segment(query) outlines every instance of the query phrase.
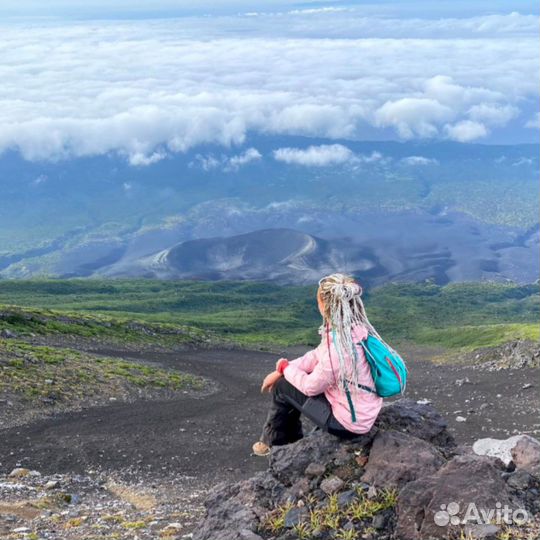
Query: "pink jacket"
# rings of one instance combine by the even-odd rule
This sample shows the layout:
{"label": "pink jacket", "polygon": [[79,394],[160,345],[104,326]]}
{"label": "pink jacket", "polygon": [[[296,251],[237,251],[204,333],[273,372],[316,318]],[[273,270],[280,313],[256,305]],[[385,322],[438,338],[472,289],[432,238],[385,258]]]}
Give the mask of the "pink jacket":
{"label": "pink jacket", "polygon": [[[324,393],[331,405],[334,416],[347,430],[356,433],[365,433],[370,430],[377,417],[382,406],[383,400],[375,394],[361,389],[357,391],[351,388],[351,393],[356,415],[356,423],[352,422],[351,414],[345,392],[338,384],[339,372],[339,360],[336,349],[333,344],[332,333],[329,334],[331,354],[331,361],[329,356],[326,333],[324,333],[320,345],[315,349],[308,352],[303,356],[290,362],[283,372],[285,379],[307,396],[313,396]],[[363,349],[358,346],[358,382],[363,385],[373,387],[374,385],[370,370],[365,357]],[[368,333],[364,326],[358,326],[353,329],[353,337],[355,342],[366,338]],[[348,356],[345,360],[350,367],[352,359]]]}

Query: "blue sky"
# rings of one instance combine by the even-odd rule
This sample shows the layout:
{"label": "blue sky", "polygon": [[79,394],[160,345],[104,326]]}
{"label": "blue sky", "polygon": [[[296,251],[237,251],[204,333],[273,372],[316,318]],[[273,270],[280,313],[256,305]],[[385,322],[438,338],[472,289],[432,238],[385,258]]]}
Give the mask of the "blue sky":
{"label": "blue sky", "polygon": [[537,3],[527,2],[319,2],[175,1],[171,0],[103,2],[4,0],[0,8],[0,78],[0,152],[13,148],[30,160],[66,158],[119,152],[135,165],[150,164],[170,153],[183,152],[209,142],[231,147],[243,145],[249,133],[303,136],[339,140],[447,140],[463,142],[508,143],[538,141],[539,56]]}
{"label": "blue sky", "polygon": [[353,2],[345,2],[341,0],[314,0],[301,2],[293,0],[272,0],[255,2],[251,0],[150,0],[145,1],[127,0],[58,0],[3,0],[0,9],[0,13],[27,16],[94,17],[104,18],[129,17],[174,17],[205,14],[228,15],[249,11],[259,11],[272,12],[296,9],[310,9],[322,6],[347,7],[360,7],[365,11],[373,14],[393,16],[419,16],[433,18],[442,16],[465,17],[477,14],[496,13],[505,13],[513,11],[538,14],[540,8],[537,2],[522,0],[486,0],[482,1],[466,0],[448,0],[398,1],[380,0],[376,1],[357,0]]}

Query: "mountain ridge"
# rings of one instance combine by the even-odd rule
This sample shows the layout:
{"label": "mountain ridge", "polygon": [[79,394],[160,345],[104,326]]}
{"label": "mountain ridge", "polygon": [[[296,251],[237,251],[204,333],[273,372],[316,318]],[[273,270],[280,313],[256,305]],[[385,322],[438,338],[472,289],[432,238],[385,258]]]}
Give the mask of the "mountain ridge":
{"label": "mountain ridge", "polygon": [[[187,240],[142,257],[121,257],[110,265],[105,257],[102,265],[95,267],[91,275],[109,277],[140,277],[164,279],[242,280],[274,281],[285,284],[304,284],[315,283],[326,274],[339,271],[353,274],[369,285],[378,285],[388,282],[414,282],[430,280],[438,284],[463,281],[513,281],[519,283],[533,282],[540,268],[534,258],[540,241],[540,230],[534,227],[527,235],[501,236],[498,230],[472,228],[465,222],[447,218],[430,222],[431,229],[445,231],[448,237],[437,243],[413,228],[413,221],[409,220],[409,229],[396,239],[390,231],[376,230],[376,225],[360,236],[327,238],[286,227],[261,229],[242,234]],[[70,276],[82,275],[76,269]],[[404,228],[407,222],[406,217],[401,224]],[[421,229],[424,224],[420,222],[416,228]],[[494,243],[495,235],[499,243]]]}

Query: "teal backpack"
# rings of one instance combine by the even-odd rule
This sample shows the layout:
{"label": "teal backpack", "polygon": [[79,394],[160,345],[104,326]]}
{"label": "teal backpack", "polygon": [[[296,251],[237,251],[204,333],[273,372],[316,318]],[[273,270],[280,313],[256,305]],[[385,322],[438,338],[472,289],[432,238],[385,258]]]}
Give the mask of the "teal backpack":
{"label": "teal backpack", "polygon": [[376,337],[372,335],[368,335],[366,339],[358,343],[364,350],[366,359],[369,365],[374,382],[377,395],[381,397],[390,397],[404,392],[407,380],[407,369],[404,360],[394,351]]}
{"label": "teal backpack", "polygon": [[[358,387],[364,390],[375,394],[383,398],[392,396],[403,393],[405,389],[407,380],[407,369],[404,361],[399,354],[391,349],[384,343],[376,337],[370,334],[366,338],[356,344],[362,346],[365,353],[366,360],[369,366],[375,387],[375,389],[358,383]],[[350,392],[346,380],[345,385],[345,391],[353,423],[356,422],[356,415]],[[336,343],[336,338],[335,331],[332,330],[334,343]],[[328,347],[331,363],[330,347],[330,343],[328,340]],[[358,356],[355,354],[355,361],[358,361]],[[329,338],[327,330],[327,340]]]}

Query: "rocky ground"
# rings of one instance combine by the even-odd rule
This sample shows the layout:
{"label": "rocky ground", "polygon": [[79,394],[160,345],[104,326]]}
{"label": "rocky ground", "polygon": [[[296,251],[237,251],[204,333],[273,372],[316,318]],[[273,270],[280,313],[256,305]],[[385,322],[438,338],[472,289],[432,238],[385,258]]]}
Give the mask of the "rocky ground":
{"label": "rocky ground", "polygon": [[[171,352],[108,350],[96,348],[93,352],[203,377],[214,382],[213,393],[205,395],[178,394],[167,400],[137,400],[130,403],[110,402],[107,406],[86,408],[78,412],[56,413],[53,404],[44,409],[43,416],[27,424],[0,430],[0,537],[13,539],[80,538],[154,539],[161,537],[181,538],[194,532],[196,522],[203,512],[202,502],[218,482],[245,479],[267,468],[267,460],[250,457],[251,443],[257,439],[266,411],[268,398],[260,395],[259,386],[263,375],[273,368],[277,354],[226,349],[188,350]],[[540,398],[537,391],[537,370],[533,368],[510,370],[481,370],[469,365],[435,365],[429,361],[435,351],[412,348],[402,351],[409,360],[410,378],[407,395],[420,403],[432,402],[449,424],[448,432],[460,443],[471,443],[480,437],[504,438],[517,433],[540,434],[538,413]],[[16,467],[39,472],[17,477],[8,477]],[[281,353],[293,359],[302,351],[295,349]],[[392,497],[377,501],[379,505],[390,504]],[[0,408],[10,406],[0,401]]]}
{"label": "rocky ground", "polygon": [[492,443],[490,456],[476,454],[469,445],[458,446],[446,428],[446,422],[432,407],[409,400],[401,400],[384,407],[374,427],[369,434],[350,442],[341,442],[324,432],[316,432],[293,444],[272,449],[267,470],[247,480],[219,485],[206,501],[207,515],[193,536],[195,540],[282,540],[312,539],[421,540],[439,539],[496,540],[520,539],[537,540],[540,534],[540,441],[522,435],[509,451],[509,460]]}
{"label": "rocky ground", "polygon": [[498,370],[530,368],[536,368],[540,367],[540,347],[539,343],[528,340],[515,340],[497,347],[484,348],[479,349],[468,355],[468,359],[470,363],[476,364],[478,369],[487,370]]}
{"label": "rocky ground", "polygon": [[179,475],[172,475],[155,483],[143,481],[127,483],[110,473],[106,474],[90,471],[85,475],[66,474],[42,475],[38,472],[24,468],[16,468],[8,475],[0,478],[0,538],[5,539],[81,540],[135,538],[148,540],[183,537],[187,529],[192,529],[201,516],[200,500],[207,493],[195,478]]}

